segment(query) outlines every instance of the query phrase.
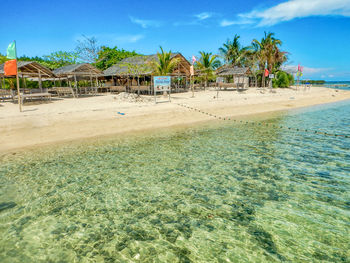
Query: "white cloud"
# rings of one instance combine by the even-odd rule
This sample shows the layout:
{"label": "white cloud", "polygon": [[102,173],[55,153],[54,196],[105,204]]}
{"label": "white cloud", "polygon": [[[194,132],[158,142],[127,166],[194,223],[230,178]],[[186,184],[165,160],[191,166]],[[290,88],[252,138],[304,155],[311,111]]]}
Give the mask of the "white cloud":
{"label": "white cloud", "polygon": [[178,21],[173,23],[174,26],[180,26],[197,25],[206,25],[208,24],[207,20],[211,21],[214,17],[220,16],[220,14],[212,12],[203,12],[201,13],[195,14],[190,17],[187,21]]}
{"label": "white cloud", "polygon": [[350,0],[291,0],[284,2],[266,9],[256,9],[251,11],[251,12],[239,14],[237,19],[232,21],[221,22],[221,26],[226,26],[236,24],[242,24],[243,20],[244,24],[254,24],[258,26],[271,26],[277,24],[281,22],[288,21],[292,20],[296,18],[300,18],[312,16],[341,16],[350,17]]}
{"label": "white cloud", "polygon": [[195,17],[199,20],[204,20],[212,17],[213,15],[213,13],[207,12],[202,12],[202,13],[194,15],[194,17]]}
{"label": "white cloud", "polygon": [[133,43],[137,42],[145,37],[143,36],[145,35],[139,34],[135,34],[137,35],[128,35],[118,36],[114,37],[114,39],[116,42],[123,43]]}
{"label": "white cloud", "polygon": [[[328,71],[332,70],[332,68],[325,68],[307,67],[303,67],[303,74],[308,75],[320,73],[325,73]],[[289,73],[294,74],[292,73],[297,73],[298,67],[297,65],[284,65],[286,66],[282,66],[282,70],[283,70]]]}
{"label": "white cloud", "polygon": [[132,23],[138,24],[139,25],[143,28],[154,27],[160,27],[162,24],[162,22],[154,20],[149,20],[139,19],[132,16],[129,16],[130,19]]}

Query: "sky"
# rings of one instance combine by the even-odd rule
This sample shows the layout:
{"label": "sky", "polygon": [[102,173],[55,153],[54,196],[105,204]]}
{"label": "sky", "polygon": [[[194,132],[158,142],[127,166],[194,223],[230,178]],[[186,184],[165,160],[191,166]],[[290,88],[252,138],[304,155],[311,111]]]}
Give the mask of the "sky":
{"label": "sky", "polygon": [[169,1],[105,0],[92,1],[84,0],[57,1],[45,0],[0,0],[1,12],[0,18],[0,53],[5,54],[7,46],[11,41],[16,40],[18,55],[41,56],[57,51],[74,51],[78,41],[83,35],[97,38],[98,44],[132,50],[146,55],[156,53],[160,46],[173,52],[181,52],[187,59],[193,55],[198,56],[199,50],[219,54],[218,50],[227,39],[233,39],[234,35],[239,34],[242,45],[249,45],[254,38],[261,40],[265,31],[275,33],[275,37],[283,41],[282,50],[289,52],[289,60],[284,67],[294,70],[299,63],[304,67],[304,79],[345,80],[350,80],[350,0],[223,0],[219,1],[195,0],[190,1],[186,0]]}

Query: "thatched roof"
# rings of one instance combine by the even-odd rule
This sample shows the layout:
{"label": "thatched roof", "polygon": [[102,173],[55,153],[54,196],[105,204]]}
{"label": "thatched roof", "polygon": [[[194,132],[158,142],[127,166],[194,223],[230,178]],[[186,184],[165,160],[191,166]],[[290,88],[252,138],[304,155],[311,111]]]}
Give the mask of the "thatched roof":
{"label": "thatched roof", "polygon": [[[152,68],[148,65],[152,61],[159,61],[156,53],[152,55],[142,56],[135,56],[126,58],[114,65],[107,69],[103,72],[105,76],[123,76],[130,75],[128,76],[145,75],[152,75]],[[174,57],[180,58],[180,63],[184,67],[188,67],[189,71],[190,63],[179,53],[171,53],[171,59],[176,58]]]}
{"label": "thatched roof", "polygon": [[239,67],[231,65],[224,65],[216,70],[216,75],[219,76],[242,76],[251,74],[251,72],[249,68],[247,67]]}
{"label": "thatched roof", "polygon": [[99,76],[103,74],[102,71],[101,71],[90,64],[86,63],[81,63],[83,64],[78,64],[68,65],[57,69],[52,72],[57,76],[60,77],[75,76],[73,75],[80,76],[90,76],[90,75],[94,76],[98,75]]}
{"label": "thatched roof", "polygon": [[[34,61],[18,61],[17,64],[18,68],[19,76],[34,77],[38,77],[39,75],[39,71],[42,78],[50,78],[54,77],[54,76],[53,72],[49,69]],[[0,65],[0,75],[4,75],[4,67],[4,63]]]}

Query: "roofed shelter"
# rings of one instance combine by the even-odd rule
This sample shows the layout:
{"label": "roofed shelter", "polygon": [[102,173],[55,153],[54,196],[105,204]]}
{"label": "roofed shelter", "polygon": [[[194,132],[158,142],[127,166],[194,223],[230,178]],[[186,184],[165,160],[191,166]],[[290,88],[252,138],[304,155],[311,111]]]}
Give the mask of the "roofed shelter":
{"label": "roofed shelter", "polygon": [[[250,82],[248,77],[252,74],[251,73],[250,69],[247,67],[239,67],[232,65],[224,65],[216,70],[216,74],[217,76],[225,79],[230,78],[232,77],[233,81],[233,84],[238,88],[244,88],[242,89],[249,87]],[[229,83],[222,83],[224,82],[220,80],[218,84],[224,87],[225,85],[223,84],[228,84],[229,87]]]}
{"label": "roofed shelter", "polygon": [[90,83],[92,87],[93,85],[93,78],[95,78],[96,82],[96,86],[98,86],[98,77],[102,76],[104,74],[100,70],[88,63],[82,63],[80,64],[76,64],[64,66],[60,68],[54,70],[53,72],[58,79],[67,79],[68,83],[70,79],[71,79],[75,81],[75,88],[77,88],[77,80],[82,79],[90,79]]}
{"label": "roofed shelter", "polygon": [[[37,78],[39,82],[39,87],[41,91],[42,89],[42,79],[51,79],[55,77],[54,73],[49,69],[34,61],[19,61],[17,62],[18,72],[18,76],[25,80],[25,78]],[[6,64],[1,64],[0,67],[0,77],[2,77],[3,78],[2,85],[4,85],[4,78],[11,78],[15,76],[5,76],[4,73],[4,65]],[[26,83],[24,80],[24,84],[26,88]]]}
{"label": "roofed shelter", "polygon": [[[140,56],[135,56],[126,58],[114,65],[104,71],[104,76],[112,78],[114,85],[117,85],[117,81],[124,82],[122,85],[126,85],[126,81],[129,82],[131,78],[137,77],[137,84],[139,87],[139,77],[143,77],[145,81],[146,77],[151,83],[152,79],[153,70],[150,65],[151,62],[159,62],[157,53],[152,55]],[[178,53],[171,53],[171,59],[178,59],[179,62],[176,68],[168,75],[173,76],[182,77],[186,77],[186,78],[190,76],[190,64],[187,60],[182,54]]]}

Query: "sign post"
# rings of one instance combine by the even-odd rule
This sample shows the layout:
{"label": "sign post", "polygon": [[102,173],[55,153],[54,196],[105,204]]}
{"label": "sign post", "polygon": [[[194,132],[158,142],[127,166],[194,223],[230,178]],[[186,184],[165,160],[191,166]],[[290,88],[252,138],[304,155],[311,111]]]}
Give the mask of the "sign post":
{"label": "sign post", "polygon": [[169,76],[154,76],[153,80],[154,90],[154,97],[155,105],[157,102],[157,93],[162,93],[167,92],[168,94],[168,102],[172,101],[171,100],[170,96],[171,90],[171,77]]}

